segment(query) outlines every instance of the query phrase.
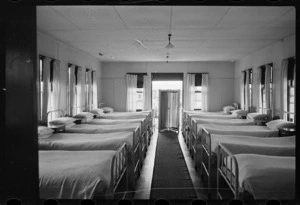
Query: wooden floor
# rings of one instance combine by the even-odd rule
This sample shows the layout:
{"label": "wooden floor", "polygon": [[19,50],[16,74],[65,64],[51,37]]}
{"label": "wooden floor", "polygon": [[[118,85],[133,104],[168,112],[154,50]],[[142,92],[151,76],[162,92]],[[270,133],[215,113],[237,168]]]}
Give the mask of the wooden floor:
{"label": "wooden floor", "polygon": [[[158,133],[158,130],[156,126],[155,129],[152,139],[148,148],[148,151],[142,168],[140,177],[137,183],[137,188],[134,197],[136,199],[149,199],[151,190],[151,185],[153,173],[154,164],[156,149]],[[202,189],[203,187],[199,177],[196,173],[195,169],[194,168],[193,161],[191,158],[181,132],[181,130],[179,130],[179,136],[178,136],[181,149],[183,153],[192,181],[196,191],[197,197],[200,199],[206,199],[207,195],[205,193],[205,189]]]}

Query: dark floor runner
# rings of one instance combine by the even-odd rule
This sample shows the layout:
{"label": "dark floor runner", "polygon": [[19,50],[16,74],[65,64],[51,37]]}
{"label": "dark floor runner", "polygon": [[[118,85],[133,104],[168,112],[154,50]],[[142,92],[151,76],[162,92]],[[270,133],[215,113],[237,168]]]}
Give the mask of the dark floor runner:
{"label": "dark floor runner", "polygon": [[158,134],[154,168],[153,175],[150,199],[159,199],[163,198],[168,199],[192,199],[197,198],[188,170],[187,166],[185,162],[184,157],[179,144],[178,138],[178,134],[170,131],[166,131]]}

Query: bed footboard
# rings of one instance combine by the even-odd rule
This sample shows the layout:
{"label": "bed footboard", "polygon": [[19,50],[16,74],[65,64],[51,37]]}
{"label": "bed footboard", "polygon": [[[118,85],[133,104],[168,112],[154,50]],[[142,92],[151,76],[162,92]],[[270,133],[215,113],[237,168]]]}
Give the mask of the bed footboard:
{"label": "bed footboard", "polygon": [[116,193],[117,188],[119,187],[120,183],[124,178],[125,180],[125,190],[123,194],[125,195],[128,190],[128,159],[127,146],[125,142],[117,151],[113,157],[111,164],[111,179],[110,183],[109,190],[108,198],[114,198]]}
{"label": "bed footboard", "polygon": [[[212,174],[211,165],[212,161],[211,142],[211,136],[209,132],[204,128],[202,128],[201,133],[200,131],[201,135],[200,162],[200,173],[202,178],[204,173],[207,177],[208,181],[208,194],[210,197],[211,190],[212,178]],[[196,160],[198,159],[196,157],[195,159],[195,163],[198,164]],[[197,156],[198,156],[197,152],[196,155]]]}
{"label": "bed footboard", "polygon": [[239,184],[238,178],[239,179],[238,163],[235,157],[226,147],[226,146],[220,143],[218,147],[217,164],[217,195],[218,199],[222,199],[222,195],[220,192],[220,177],[222,177],[225,181],[233,193],[234,195],[234,199],[239,199],[240,197]]}

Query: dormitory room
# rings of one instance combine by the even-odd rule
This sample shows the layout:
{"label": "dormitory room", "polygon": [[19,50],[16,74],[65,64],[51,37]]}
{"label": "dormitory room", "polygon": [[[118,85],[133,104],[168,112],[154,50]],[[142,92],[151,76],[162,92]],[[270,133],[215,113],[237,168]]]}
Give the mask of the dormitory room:
{"label": "dormitory room", "polygon": [[5,161],[0,170],[4,175],[0,190],[3,194],[0,200],[12,198],[50,200],[119,200],[123,199],[138,200],[225,200],[235,199],[248,200],[295,200],[299,193],[296,189],[296,10],[293,6],[165,6],[113,5],[103,6],[47,5],[23,8],[13,7],[7,15],[11,18],[4,22],[5,30],[0,32],[5,44],[1,75],[1,107],[1,127],[7,134],[1,138],[1,157]]}

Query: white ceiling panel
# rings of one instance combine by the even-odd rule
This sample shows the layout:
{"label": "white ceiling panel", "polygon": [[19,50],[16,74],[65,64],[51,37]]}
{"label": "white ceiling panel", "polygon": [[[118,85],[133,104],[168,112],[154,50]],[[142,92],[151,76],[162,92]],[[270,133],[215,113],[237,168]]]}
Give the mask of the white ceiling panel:
{"label": "white ceiling panel", "polygon": [[138,6],[140,7],[134,6],[115,6],[116,10],[125,23],[128,28],[168,28],[170,24],[170,19],[171,7],[167,6]]}
{"label": "white ceiling panel", "polygon": [[54,30],[58,30],[67,31],[69,30],[73,31],[78,29],[76,26],[69,21],[64,18],[60,15],[54,10],[49,6],[37,6],[37,28],[44,31]]}
{"label": "white ceiling panel", "polygon": [[70,7],[66,6],[54,6],[56,7],[52,7],[65,18],[67,19],[79,28],[82,29],[106,29],[125,28],[125,26],[115,11],[113,7],[109,6],[74,6]]}
{"label": "white ceiling panel", "polygon": [[260,27],[265,25],[286,13],[289,9],[289,7],[230,7],[227,13],[217,26],[218,27]]}
{"label": "white ceiling panel", "polygon": [[180,6],[175,6],[171,8],[173,9],[172,13],[172,28],[213,28],[218,22],[224,16],[227,11],[229,7],[223,6],[212,7],[206,6],[201,7],[193,6],[188,6],[184,7]]}
{"label": "white ceiling panel", "polygon": [[286,14],[276,19],[269,24],[265,26],[268,27],[272,27],[283,28],[288,27],[295,28],[296,20],[296,12],[295,8],[291,8]]}
{"label": "white ceiling panel", "polygon": [[[236,7],[208,6],[204,7],[198,6],[86,6],[44,6],[37,9],[37,22],[38,30],[56,39],[96,57],[102,61],[165,61],[169,51],[171,61],[196,61],[207,60],[212,61],[235,60],[250,54],[287,37],[295,34],[295,9],[291,7]],[[169,29],[172,35],[171,42],[176,48],[169,50],[165,48],[168,43]],[[104,56],[98,56],[100,51]]]}

